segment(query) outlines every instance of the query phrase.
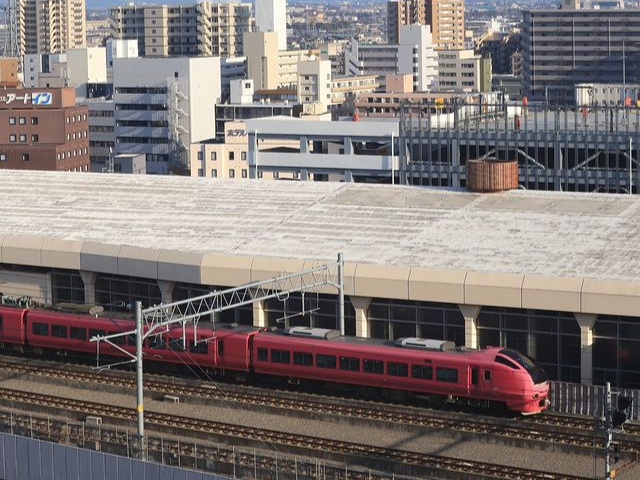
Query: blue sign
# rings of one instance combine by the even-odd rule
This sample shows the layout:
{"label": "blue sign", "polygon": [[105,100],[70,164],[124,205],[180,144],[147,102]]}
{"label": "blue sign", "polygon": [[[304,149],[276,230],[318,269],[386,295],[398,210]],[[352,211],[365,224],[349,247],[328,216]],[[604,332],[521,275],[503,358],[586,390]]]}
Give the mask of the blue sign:
{"label": "blue sign", "polygon": [[52,94],[49,92],[41,92],[39,93],[34,93],[32,96],[32,104],[35,105],[51,105],[52,103]]}

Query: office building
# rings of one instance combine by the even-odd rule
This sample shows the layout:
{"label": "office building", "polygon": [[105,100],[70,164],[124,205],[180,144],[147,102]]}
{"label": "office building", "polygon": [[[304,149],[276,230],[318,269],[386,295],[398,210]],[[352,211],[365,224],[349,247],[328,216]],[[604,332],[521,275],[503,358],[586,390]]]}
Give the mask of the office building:
{"label": "office building", "polygon": [[492,74],[513,74],[512,57],[520,48],[520,35],[516,32],[499,32],[489,31],[479,39],[476,51],[480,55],[491,58],[492,66]]}
{"label": "office building", "polygon": [[385,88],[386,75],[391,74],[413,74],[414,91],[427,91],[435,85],[437,77],[437,55],[433,48],[432,39],[429,27],[422,25],[402,25],[400,29],[400,44],[360,44],[352,39],[345,50],[345,67],[348,75],[377,75],[381,90]]}
{"label": "office building", "polygon": [[640,9],[629,9],[609,8],[605,9],[583,8],[577,1],[556,9],[527,10],[523,12],[522,43],[522,72],[524,92],[528,99],[569,104],[575,101],[574,86],[580,84],[603,83],[640,84],[640,44],[636,41],[640,34]]}
{"label": "office building", "polygon": [[82,48],[86,46],[85,0],[18,0],[18,7],[19,22],[18,29],[18,43],[21,56],[28,54],[43,53],[63,53],[70,48]]}
{"label": "office building", "polygon": [[58,170],[71,171],[89,171],[87,106],[76,106],[74,88],[26,89],[7,88],[0,90],[0,169]]}
{"label": "office building", "polygon": [[255,2],[255,23],[257,31],[262,32],[276,32],[278,37],[277,41],[279,50],[287,50],[287,37],[286,0],[259,0]]}
{"label": "office building", "polygon": [[492,90],[491,77],[491,58],[482,56],[475,54],[473,50],[443,50],[438,52],[438,89],[443,90],[452,90],[462,92],[486,92]]}
{"label": "office building", "polygon": [[215,106],[221,96],[220,79],[220,59],[216,57],[202,58],[130,58],[114,59],[113,72],[115,136],[115,153],[145,153],[148,173],[165,174],[172,170],[187,169],[189,164],[189,144],[215,138]]}
{"label": "office building", "polygon": [[196,4],[188,5],[138,5],[130,4],[117,7],[111,9],[111,38],[116,39],[137,39],[139,54],[146,57],[186,56],[211,56],[234,57],[243,55],[242,35],[251,30],[251,3],[214,3],[205,1]]}
{"label": "office building", "polygon": [[391,0],[387,4],[388,43],[400,43],[400,30],[403,25],[412,25],[417,24],[430,26],[433,37],[433,44],[438,49],[461,49],[465,47],[464,6],[464,0]]}

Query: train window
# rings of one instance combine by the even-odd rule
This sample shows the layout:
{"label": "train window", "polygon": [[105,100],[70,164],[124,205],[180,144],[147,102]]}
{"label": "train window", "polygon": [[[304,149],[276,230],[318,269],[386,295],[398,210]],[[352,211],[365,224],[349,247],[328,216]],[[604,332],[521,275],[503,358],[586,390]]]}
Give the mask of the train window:
{"label": "train window", "polygon": [[49,326],[48,324],[40,323],[33,323],[32,326],[32,331],[34,335],[48,336],[49,334]]}
{"label": "train window", "polygon": [[51,328],[51,335],[52,337],[63,338],[67,338],[67,328],[66,326],[56,325],[52,325]]}
{"label": "train window", "polygon": [[312,354],[303,352],[293,352],[293,361],[294,365],[308,366],[312,366],[313,364],[313,358]]}
{"label": "train window", "polygon": [[412,378],[420,379],[425,380],[432,380],[433,376],[433,367],[430,366],[412,365]]}
{"label": "train window", "polygon": [[217,344],[217,348],[218,356],[223,356],[224,352],[224,340],[222,339],[218,339]]}
{"label": "train window", "polygon": [[258,361],[268,361],[268,350],[265,348],[258,348]]}
{"label": "train window", "polygon": [[102,337],[106,335],[106,331],[101,329],[90,329],[89,332],[89,337],[91,338],[100,336]]}
{"label": "train window", "polygon": [[290,363],[290,352],[288,351],[271,349],[271,362],[273,363],[288,364]]}
{"label": "train window", "polygon": [[316,354],[316,365],[318,368],[335,369],[336,367],[336,357],[330,355]]}
{"label": "train window", "polygon": [[182,338],[171,338],[169,341],[169,348],[173,351],[184,351]]}
{"label": "train window", "polygon": [[497,356],[495,360],[496,362],[497,363],[505,365],[515,370],[518,370],[518,367],[512,362],[502,357]]}
{"label": "train window", "polygon": [[477,385],[478,383],[478,369],[476,368],[472,368],[471,383],[473,385]]}
{"label": "train window", "polygon": [[491,371],[489,370],[485,370],[484,375],[485,382],[486,381],[490,381],[491,379]]}
{"label": "train window", "polygon": [[150,337],[148,345],[149,345],[149,348],[159,350],[163,350],[167,347],[161,335],[157,335],[155,336]]}
{"label": "train window", "polygon": [[0,316],[0,331],[4,330],[3,329],[3,318],[1,314]]}
{"label": "train window", "polygon": [[360,361],[358,358],[346,357],[340,357],[340,370],[356,371],[360,371]]}
{"label": "train window", "polygon": [[127,344],[130,346],[136,347],[137,344],[136,339],[136,334],[129,334],[127,337]]}
{"label": "train window", "polygon": [[86,329],[82,328],[75,327],[71,327],[70,330],[70,338],[74,340],[77,340],[86,341],[87,337],[87,333]]}
{"label": "train window", "polygon": [[363,371],[367,373],[382,374],[384,373],[384,362],[382,361],[365,359],[363,362]]}
{"label": "train window", "polygon": [[[191,341],[189,343],[189,350],[191,353],[198,354],[207,354],[208,352],[208,342],[204,341],[200,341],[199,343],[195,344],[195,342]],[[220,350],[218,350],[218,354],[221,355]]]}
{"label": "train window", "polygon": [[388,375],[395,376],[404,377],[408,377],[408,364],[403,363],[387,362],[387,371]]}
{"label": "train window", "polygon": [[452,383],[458,383],[458,373],[457,369],[438,367],[436,370],[436,380],[440,381]]}
{"label": "train window", "polygon": [[[125,337],[120,336],[122,337],[117,337],[110,339],[111,342],[116,345],[125,345],[126,341]],[[109,332],[109,335],[113,335],[118,333],[120,332]]]}

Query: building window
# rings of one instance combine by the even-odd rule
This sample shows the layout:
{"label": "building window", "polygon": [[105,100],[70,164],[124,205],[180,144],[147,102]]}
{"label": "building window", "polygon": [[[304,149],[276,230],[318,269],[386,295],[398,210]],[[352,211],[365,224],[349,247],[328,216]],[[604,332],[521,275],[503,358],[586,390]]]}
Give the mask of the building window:
{"label": "building window", "polygon": [[31,139],[31,141],[35,143],[39,141],[39,135],[37,134],[32,134]]}
{"label": "building window", "polygon": [[241,173],[242,177],[243,178],[247,178],[247,169],[242,169]]}
{"label": "building window", "polygon": [[87,119],[87,114],[83,114],[83,120],[86,121]]}
{"label": "building window", "polygon": [[215,152],[211,152],[211,159],[212,161],[216,161],[217,159],[217,153]]}
{"label": "building window", "polygon": [[231,151],[229,153],[229,160],[231,161],[235,160],[235,152]]}
{"label": "building window", "polygon": [[34,125],[38,125],[38,117],[32,117],[31,120],[31,124]]}
{"label": "building window", "polygon": [[19,117],[19,124],[22,125],[26,125],[26,117]]}
{"label": "building window", "polygon": [[27,141],[27,137],[26,134],[20,134],[19,137],[20,142],[25,142]]}
{"label": "building window", "polygon": [[203,160],[204,155],[202,151],[198,151],[197,154],[197,159],[199,160]]}
{"label": "building window", "polygon": [[273,177],[274,179],[278,179],[279,177],[279,172],[273,172]]}
{"label": "building window", "polygon": [[7,154],[2,153],[1,155],[0,153],[0,161],[7,161]]}
{"label": "building window", "polygon": [[70,121],[70,117],[67,117],[66,119],[66,123],[69,124],[71,120]]}
{"label": "building window", "polygon": [[242,151],[244,152],[241,152],[241,160],[246,161],[246,152]]}
{"label": "building window", "polygon": [[17,142],[16,141],[16,135],[14,134],[10,134],[9,137],[9,141],[13,143]]}
{"label": "building window", "polygon": [[259,179],[263,178],[263,173],[262,171],[258,171],[257,175]]}
{"label": "building window", "polygon": [[16,123],[16,118],[14,117],[9,117],[9,124],[11,125],[15,125]]}
{"label": "building window", "polygon": [[199,170],[198,168],[198,177],[204,177],[204,169],[200,168]]}
{"label": "building window", "polygon": [[235,171],[234,169],[230,169],[229,172],[229,178],[235,178]]}
{"label": "building window", "polygon": [[30,155],[27,153],[23,153],[22,156],[22,161],[29,161],[30,159]]}
{"label": "building window", "polygon": [[216,178],[217,176],[217,170],[215,169],[211,169],[211,176],[212,178]]}

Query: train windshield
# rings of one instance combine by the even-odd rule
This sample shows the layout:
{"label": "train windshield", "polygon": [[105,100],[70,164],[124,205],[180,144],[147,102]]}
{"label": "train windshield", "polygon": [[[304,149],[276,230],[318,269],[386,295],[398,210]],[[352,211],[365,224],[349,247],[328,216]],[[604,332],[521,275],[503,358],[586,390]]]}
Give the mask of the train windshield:
{"label": "train windshield", "polygon": [[508,349],[503,349],[498,352],[504,355],[515,361],[515,362],[523,367],[530,375],[534,383],[535,384],[539,384],[544,382],[548,380],[546,373],[542,369],[538,367],[526,356],[514,350]]}

